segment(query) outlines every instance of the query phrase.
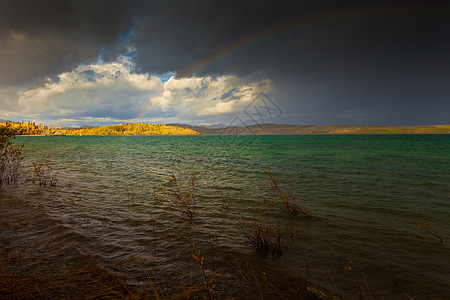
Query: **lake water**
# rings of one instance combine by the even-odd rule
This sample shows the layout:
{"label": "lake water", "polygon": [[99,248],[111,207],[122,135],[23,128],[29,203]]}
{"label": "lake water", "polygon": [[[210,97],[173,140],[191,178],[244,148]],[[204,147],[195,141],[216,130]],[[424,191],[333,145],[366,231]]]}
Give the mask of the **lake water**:
{"label": "lake water", "polygon": [[[239,298],[264,294],[259,287],[248,287],[239,276],[249,264],[293,286],[298,278],[304,278],[345,298],[358,299],[361,288],[366,298],[385,299],[450,299],[450,135],[304,135],[296,136],[127,136],[17,137],[15,143],[24,143],[24,184],[0,188],[2,225],[12,221],[25,226],[2,231],[2,255],[7,259],[18,255],[48,258],[56,264],[66,260],[95,260],[104,268],[127,279],[132,285],[145,286],[150,278],[155,286],[174,296],[185,282],[202,282],[202,274],[192,261],[192,244],[203,254],[209,274],[215,274],[216,294],[222,298],[234,297]],[[277,224],[282,228],[296,222],[301,236],[294,239],[283,257],[262,259],[246,241],[238,224],[258,217],[268,224]],[[154,202],[154,188],[164,183],[172,171],[185,187],[192,170],[196,175],[197,207],[201,219],[192,224],[167,204]],[[298,203],[310,211],[311,217],[290,217],[280,201],[269,196],[267,188],[262,185],[268,182],[267,167],[278,178],[281,186],[296,193]],[[30,180],[33,176],[31,163],[49,160],[57,173],[58,183],[53,187],[41,187]],[[416,223],[428,224],[443,240],[419,228]],[[349,259],[353,262],[352,271],[345,270]],[[264,296],[276,298],[274,294],[268,293]]]}

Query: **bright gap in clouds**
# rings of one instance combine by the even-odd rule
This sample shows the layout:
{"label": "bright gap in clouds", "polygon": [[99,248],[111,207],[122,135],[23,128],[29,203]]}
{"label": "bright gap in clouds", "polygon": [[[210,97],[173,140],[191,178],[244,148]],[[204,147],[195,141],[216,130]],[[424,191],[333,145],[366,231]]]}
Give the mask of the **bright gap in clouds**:
{"label": "bright gap in clouds", "polygon": [[48,77],[46,83],[35,88],[7,89],[0,89],[0,114],[12,120],[32,120],[49,124],[57,124],[65,126],[102,125],[139,121],[144,122],[158,122],[162,123],[181,122],[190,124],[224,122],[230,121],[236,113],[242,111],[260,92],[270,92],[271,88],[270,80],[248,82],[236,76],[176,78],[174,72],[158,75],[141,74],[134,72],[134,63],[131,55],[120,55],[116,63],[102,63],[100,58],[96,64],[79,66],[72,71],[59,74],[53,81]]}
{"label": "bright gap in clouds", "polygon": [[154,75],[159,78],[160,78],[160,79],[163,83],[169,80],[170,78],[175,76],[176,74],[172,72],[168,72],[170,73],[166,73],[161,75]]}

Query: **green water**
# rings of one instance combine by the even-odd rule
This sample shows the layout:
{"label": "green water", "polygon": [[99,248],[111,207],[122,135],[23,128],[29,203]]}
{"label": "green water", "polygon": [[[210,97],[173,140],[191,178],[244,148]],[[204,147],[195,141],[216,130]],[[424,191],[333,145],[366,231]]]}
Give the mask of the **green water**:
{"label": "green water", "polygon": [[[18,137],[15,142],[25,143],[25,166],[31,170],[31,163],[49,159],[57,172],[59,181],[56,187],[40,187],[32,182],[0,190],[0,198],[20,198],[30,205],[40,208],[49,224],[56,221],[59,226],[52,238],[57,238],[62,249],[68,244],[77,249],[77,253],[99,258],[105,267],[126,277],[136,284],[141,284],[138,268],[129,262],[138,259],[145,265],[155,261],[163,268],[171,269],[176,262],[180,263],[180,249],[190,245],[175,237],[180,234],[195,237],[198,246],[215,255],[215,271],[219,278],[229,271],[230,257],[250,257],[257,264],[283,276],[286,270],[335,292],[347,298],[359,298],[354,274],[345,270],[349,257],[354,263],[354,271],[361,286],[370,288],[371,297],[381,299],[399,299],[407,294],[415,299],[450,299],[450,135],[314,135],[310,136],[149,136]],[[295,191],[298,201],[311,212],[311,217],[297,219],[301,235],[281,258],[258,259],[256,253],[246,242],[235,220],[259,217],[281,225],[287,224],[289,219],[280,202],[269,197],[267,189],[260,185],[268,182],[268,166],[284,188]],[[173,171],[182,183],[186,182],[191,171],[195,172],[199,197],[198,206],[201,222],[193,227],[178,214],[168,209],[154,206],[152,198],[154,187],[162,184]],[[218,287],[218,294],[224,297],[239,294],[239,287]],[[416,222],[428,224],[444,241],[418,228]],[[29,243],[37,242],[43,237],[32,235],[23,238]],[[55,249],[46,255],[59,255]],[[133,193],[127,192],[127,186],[133,188]],[[233,284],[222,279],[222,285]]]}

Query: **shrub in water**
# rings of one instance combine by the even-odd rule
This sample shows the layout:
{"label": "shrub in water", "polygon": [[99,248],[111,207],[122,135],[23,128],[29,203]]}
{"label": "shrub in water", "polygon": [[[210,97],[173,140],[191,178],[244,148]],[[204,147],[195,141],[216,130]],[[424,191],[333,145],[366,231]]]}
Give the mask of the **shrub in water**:
{"label": "shrub in water", "polygon": [[53,168],[49,162],[43,163],[39,163],[33,162],[34,170],[34,172],[38,181],[40,186],[56,186],[57,180],[56,172],[55,172]]}
{"label": "shrub in water", "polygon": [[306,216],[310,215],[309,211],[305,208],[299,207],[296,200],[296,195],[293,191],[284,192],[278,184],[278,178],[273,176],[269,167],[268,169],[268,174],[270,181],[262,186],[268,187],[270,191],[270,195],[283,201],[285,207],[289,213],[293,214],[297,214]]}
{"label": "shrub in water", "polygon": [[22,156],[22,150],[23,146],[14,145],[10,142],[9,138],[14,137],[14,133],[8,126],[0,128],[0,185],[12,184],[17,182],[21,166]]}
{"label": "shrub in water", "polygon": [[[259,218],[256,220],[254,220],[247,224],[243,223],[240,224],[241,229],[248,243],[255,248],[260,255],[265,258],[270,254],[275,257],[280,256],[288,249],[290,244],[285,242],[285,233],[280,229],[278,225],[274,224],[269,224],[263,223]],[[291,241],[297,235],[298,229],[296,226],[291,232]]]}
{"label": "shrub in water", "polygon": [[196,210],[195,178],[195,175],[192,171],[191,175],[191,179],[187,186],[185,190],[182,190],[174,173],[171,173],[165,184],[164,184],[159,188],[156,189],[159,194],[155,193],[154,199],[161,202],[167,200],[186,217],[192,221],[200,217],[199,216]]}

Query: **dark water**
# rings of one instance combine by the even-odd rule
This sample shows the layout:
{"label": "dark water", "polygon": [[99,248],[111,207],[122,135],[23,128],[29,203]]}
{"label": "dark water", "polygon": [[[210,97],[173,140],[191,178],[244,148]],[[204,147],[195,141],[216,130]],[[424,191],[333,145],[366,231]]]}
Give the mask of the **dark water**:
{"label": "dark water", "polygon": [[[216,273],[217,293],[223,297],[239,295],[241,287],[235,272],[241,261],[247,260],[281,278],[301,277],[348,298],[359,299],[355,278],[366,294],[378,299],[401,299],[410,296],[416,299],[450,299],[450,135],[375,135],[321,136],[241,136],[224,138],[219,136],[41,137],[20,137],[15,142],[25,143],[25,177],[32,178],[31,162],[50,160],[57,172],[59,181],[56,187],[44,187],[31,183],[1,188],[0,195],[3,222],[26,222],[26,230],[19,227],[2,232],[3,240],[17,236],[1,254],[12,256],[36,244],[34,254],[63,259],[94,258],[105,268],[127,278],[131,284],[146,285],[145,271],[159,269],[161,276],[153,276],[154,284],[170,289],[201,275],[192,264],[192,243],[204,254],[207,267]],[[252,248],[248,246],[236,222],[257,217],[284,226],[291,222],[279,201],[269,197],[267,191],[261,184],[268,182],[266,167],[270,167],[284,188],[294,190],[300,203],[311,211],[311,218],[297,218],[301,238],[294,240],[285,255],[279,258],[260,259]],[[173,171],[184,184],[192,170],[196,174],[198,193],[198,210],[202,220],[193,226],[177,212],[153,201],[154,186],[160,186]],[[418,228],[416,222],[428,224],[444,241]],[[353,272],[345,271],[349,259],[353,260]],[[8,200],[21,204],[7,208]]]}

